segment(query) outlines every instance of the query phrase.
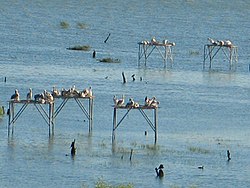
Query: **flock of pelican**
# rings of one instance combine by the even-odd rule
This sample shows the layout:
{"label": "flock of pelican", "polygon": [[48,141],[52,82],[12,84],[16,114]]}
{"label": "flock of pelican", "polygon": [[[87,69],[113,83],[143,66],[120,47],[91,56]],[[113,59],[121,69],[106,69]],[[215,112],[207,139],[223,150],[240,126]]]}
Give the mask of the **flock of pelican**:
{"label": "flock of pelican", "polygon": [[[83,89],[82,91],[77,90],[75,86],[72,86],[71,88],[67,90],[63,88],[60,90],[56,89],[56,87],[53,87],[52,91],[50,92],[46,90],[45,89],[42,93],[36,94],[34,96],[34,101],[42,103],[49,103],[54,102],[54,98],[58,98],[63,97],[61,98],[79,97],[83,98],[86,97],[91,97],[93,96],[92,89],[91,87]],[[18,89],[16,89],[14,94],[11,96],[11,100],[16,101],[20,101],[20,95]],[[26,96],[26,100],[29,101],[33,100],[33,95],[32,88],[30,88],[29,91]]]}
{"label": "flock of pelican", "polygon": [[229,47],[233,46],[232,42],[229,40],[224,40],[226,41],[220,40],[215,40],[211,38],[208,38],[208,40],[212,45],[219,46],[224,46]]}
{"label": "flock of pelican", "polygon": [[171,42],[167,40],[163,40],[162,43],[158,41],[157,41],[155,37],[154,37],[150,40],[152,41],[149,41],[145,40],[141,42],[141,44],[148,45],[168,45],[175,46],[175,43],[173,42]]}
{"label": "flock of pelican", "polygon": [[[135,102],[133,98],[129,98],[129,100],[125,105],[125,97],[126,96],[122,95],[122,98],[119,99],[115,96],[113,97],[114,105],[117,107],[135,108],[141,107],[139,106],[141,105],[137,102]],[[144,100],[144,105],[142,106],[149,107],[153,107],[157,108],[159,104],[159,101],[156,100],[156,97],[149,98],[146,96]]]}

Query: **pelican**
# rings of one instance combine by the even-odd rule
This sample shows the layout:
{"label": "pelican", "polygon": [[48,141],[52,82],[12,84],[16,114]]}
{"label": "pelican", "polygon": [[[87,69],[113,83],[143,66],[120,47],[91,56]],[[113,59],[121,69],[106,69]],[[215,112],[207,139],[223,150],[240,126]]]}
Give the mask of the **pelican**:
{"label": "pelican", "polygon": [[73,157],[76,153],[75,140],[75,138],[73,142],[72,141],[70,148],[71,146],[71,154]]}
{"label": "pelican", "polygon": [[225,46],[232,46],[232,42],[230,40],[226,40],[224,43]]}
{"label": "pelican", "polygon": [[164,175],[163,169],[164,167],[162,163],[158,168],[156,166],[155,170],[158,177],[162,178]]}
{"label": "pelican", "polygon": [[59,97],[60,95],[60,91],[57,89],[56,88],[54,85],[52,91],[52,96],[55,97]]}
{"label": "pelican", "polygon": [[117,97],[114,95],[113,99],[114,103],[114,105],[117,105],[118,101]]}
{"label": "pelican", "polygon": [[150,106],[153,107],[158,107],[159,103],[156,99],[156,97],[153,97],[150,101]]}
{"label": "pelican", "polygon": [[145,100],[145,106],[150,106],[150,100],[146,95]]}
{"label": "pelican", "polygon": [[89,90],[88,96],[91,97],[93,96],[92,87],[90,85]]}
{"label": "pelican", "polygon": [[124,103],[124,98],[125,100],[124,95],[122,95],[122,98],[117,101],[117,106],[122,106]]}
{"label": "pelican", "polygon": [[20,94],[19,93],[17,89],[16,88],[15,92],[11,97],[11,99],[15,101],[19,101]]}
{"label": "pelican", "polygon": [[32,100],[32,89],[30,88],[28,93],[27,94],[27,98],[28,102],[30,100]]}
{"label": "pelican", "polygon": [[216,41],[210,38],[207,39],[209,40],[211,44],[216,45],[217,44]]}

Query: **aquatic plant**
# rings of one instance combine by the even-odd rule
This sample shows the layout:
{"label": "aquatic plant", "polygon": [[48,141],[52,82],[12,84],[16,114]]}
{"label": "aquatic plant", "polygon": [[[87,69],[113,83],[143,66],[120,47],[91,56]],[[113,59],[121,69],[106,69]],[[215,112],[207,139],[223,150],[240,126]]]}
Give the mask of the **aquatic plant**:
{"label": "aquatic plant", "polygon": [[86,29],[87,27],[87,25],[83,23],[78,22],[77,24],[77,28],[82,29]]}
{"label": "aquatic plant", "polygon": [[61,21],[60,24],[61,28],[66,29],[69,27],[69,23],[68,23],[65,21]]}
{"label": "aquatic plant", "polygon": [[102,180],[98,180],[98,181],[95,186],[95,188],[133,188],[134,186],[130,183],[129,183],[126,185],[121,184],[119,185],[113,186],[115,185],[111,185]]}
{"label": "aquatic plant", "polygon": [[207,154],[211,152],[209,150],[197,147],[188,147],[188,150],[195,153]]}
{"label": "aquatic plant", "polygon": [[190,55],[199,55],[201,53],[199,51],[191,50],[189,52]]}
{"label": "aquatic plant", "polygon": [[75,45],[77,46],[66,48],[69,50],[73,50],[86,51],[90,51],[91,47],[87,45],[81,45],[83,46],[79,45]]}
{"label": "aquatic plant", "polygon": [[118,59],[108,58],[102,58],[104,59],[99,59],[100,62],[109,63],[118,63],[122,62]]}

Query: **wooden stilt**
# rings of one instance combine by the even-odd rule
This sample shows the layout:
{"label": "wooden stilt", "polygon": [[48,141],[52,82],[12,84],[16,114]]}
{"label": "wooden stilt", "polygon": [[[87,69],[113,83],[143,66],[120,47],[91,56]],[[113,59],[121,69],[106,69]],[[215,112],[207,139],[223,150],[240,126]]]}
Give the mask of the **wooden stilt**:
{"label": "wooden stilt", "polygon": [[115,131],[117,122],[117,118],[116,111],[117,110],[115,106],[114,108],[113,115],[113,125],[112,138],[112,142],[114,142],[115,138]]}
{"label": "wooden stilt", "polygon": [[167,43],[169,42],[163,43],[151,43],[147,41],[143,41],[138,43],[139,47],[138,58],[138,65],[140,65],[140,61],[144,56],[144,63],[146,67],[147,60],[148,58],[156,48],[157,50],[161,56],[163,60],[164,66],[165,67],[167,66],[167,62],[169,59],[172,67],[173,62],[172,49],[173,46],[175,46],[175,43]]}
{"label": "wooden stilt", "polygon": [[224,55],[227,59],[229,64],[229,70],[236,70],[237,66],[236,66],[238,62],[238,50],[237,46],[229,45],[231,46],[225,45],[220,45],[210,44],[206,44],[208,45],[204,45],[204,56],[203,65],[203,69],[205,69],[205,64],[207,59],[209,59],[209,69],[213,68],[212,67],[212,62],[213,60],[220,51],[222,51]]}
{"label": "wooden stilt", "polygon": [[[157,107],[150,107],[146,106],[136,107],[116,106],[114,106],[113,119],[113,125],[112,138],[112,142],[114,142],[115,138],[115,132],[116,130],[131,110],[139,110],[139,111],[147,122],[150,127],[151,127],[155,134],[155,143],[157,142],[158,134],[158,114]],[[117,112],[118,108],[120,110],[126,110],[126,112],[117,124]],[[153,123],[144,111],[145,110],[153,110],[153,119],[154,123]]]}

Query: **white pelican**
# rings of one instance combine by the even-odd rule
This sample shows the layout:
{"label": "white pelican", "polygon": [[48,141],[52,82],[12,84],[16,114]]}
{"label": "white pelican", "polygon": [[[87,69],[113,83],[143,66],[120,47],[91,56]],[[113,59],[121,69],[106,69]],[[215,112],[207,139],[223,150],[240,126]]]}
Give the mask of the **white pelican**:
{"label": "white pelican", "polygon": [[59,97],[60,95],[60,91],[57,89],[56,88],[54,85],[52,91],[52,96],[55,97]]}
{"label": "white pelican", "polygon": [[123,94],[122,97],[122,98],[118,100],[117,105],[118,106],[122,106],[124,104],[124,100],[125,98]]}
{"label": "white pelican", "polygon": [[16,88],[15,92],[11,97],[11,99],[15,101],[19,101],[20,94],[19,93],[17,89]]}
{"label": "white pelican", "polygon": [[114,105],[117,105],[118,101],[117,97],[114,95],[113,99],[114,103]]}
{"label": "white pelican", "polygon": [[27,94],[27,98],[28,102],[30,100],[32,100],[33,94],[32,95],[32,90],[33,89],[29,88],[29,92]]}
{"label": "white pelican", "polygon": [[158,107],[159,103],[156,99],[156,97],[152,97],[152,99],[150,101],[150,106],[153,107]]}
{"label": "white pelican", "polygon": [[217,44],[216,41],[210,38],[208,38],[209,42],[212,44]]}
{"label": "white pelican", "polygon": [[145,100],[145,106],[150,106],[150,100],[146,95]]}
{"label": "white pelican", "polygon": [[93,96],[92,87],[90,85],[89,89],[89,93],[88,96],[91,97]]}

